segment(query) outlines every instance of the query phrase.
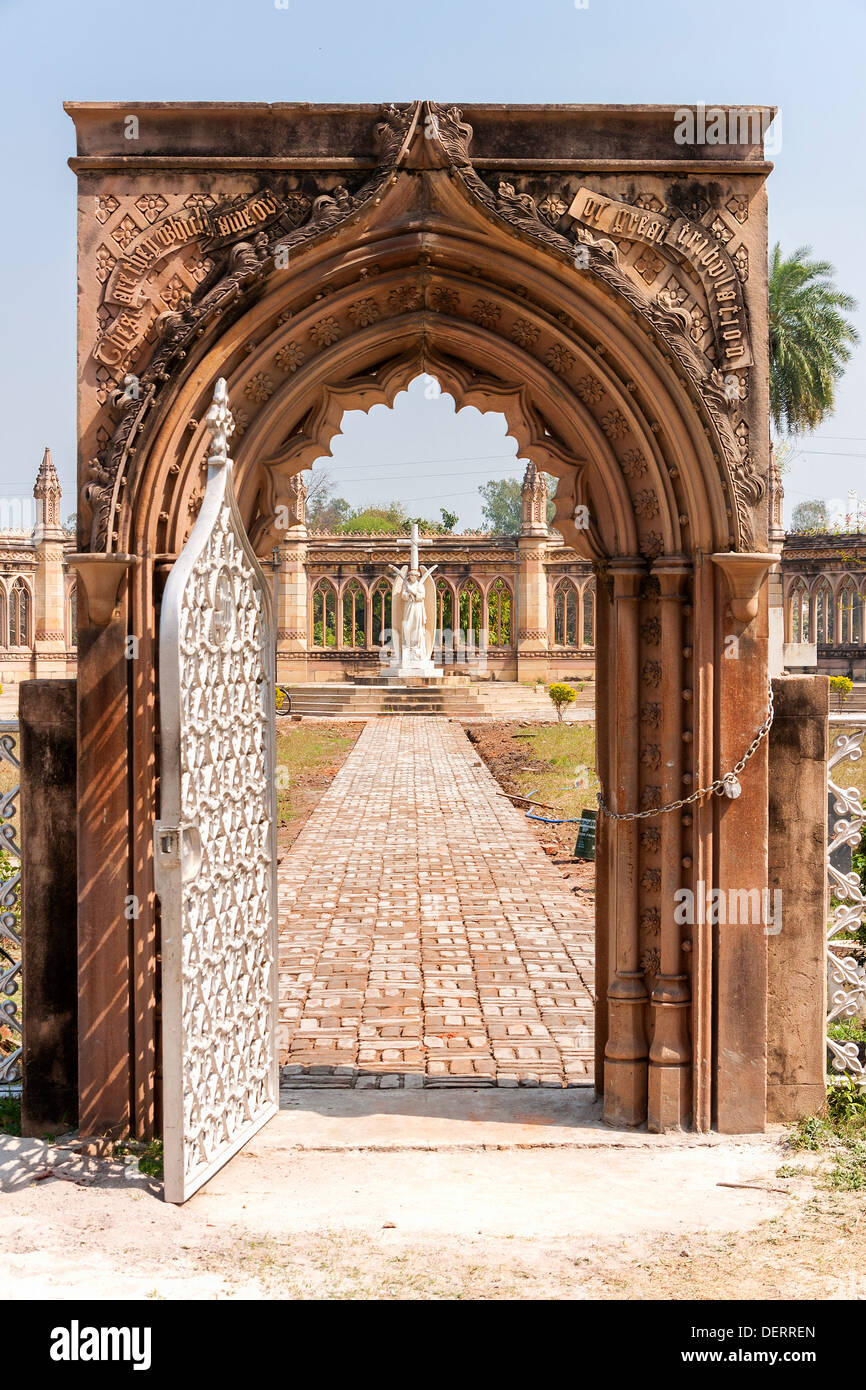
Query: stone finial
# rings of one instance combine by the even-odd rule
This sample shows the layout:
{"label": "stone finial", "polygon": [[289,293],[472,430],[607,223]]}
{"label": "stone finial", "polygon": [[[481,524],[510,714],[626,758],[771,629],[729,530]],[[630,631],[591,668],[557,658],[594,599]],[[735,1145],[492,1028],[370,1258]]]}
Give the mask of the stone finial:
{"label": "stone finial", "polygon": [[213,401],[205,417],[205,422],[212,437],[211,447],[208,456],[208,463],[217,466],[228,462],[228,441],[235,428],[234,419],[229,408],[227,384],[225,378],[218,378],[214,390]]}
{"label": "stone finial", "polygon": [[59,478],[48,447],[46,446],[33,491],[33,497],[40,503],[38,523],[43,528],[60,528],[60,504],[62,496],[62,490]]}
{"label": "stone finial", "polygon": [[547,514],[547,506],[548,496],[545,478],[538,471],[534,461],[530,459],[526,468],[521,489],[521,535],[548,535]]}

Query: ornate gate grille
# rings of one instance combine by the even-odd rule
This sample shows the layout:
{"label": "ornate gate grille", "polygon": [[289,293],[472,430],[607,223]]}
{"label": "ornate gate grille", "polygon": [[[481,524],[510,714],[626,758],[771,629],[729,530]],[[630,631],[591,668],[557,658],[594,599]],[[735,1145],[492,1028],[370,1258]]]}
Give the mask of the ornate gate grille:
{"label": "ornate gate grille", "polygon": [[161,817],[155,828],[156,877],[162,909],[162,960],[165,1182],[166,1201],[183,1202],[212,1175],[277,1111],[276,976],[275,636],[270,591],[246,535],[235,498],[227,441],[233,429],[225,381],[218,381],[207,422],[213,436],[205,494],[199,516],[165,587],[160,628]]}
{"label": "ornate gate grille", "polygon": [[[866,995],[865,950],[854,938],[859,928],[866,923],[866,899],[856,870],[846,873],[833,864],[833,855],[844,846],[859,847],[866,816],[857,788],[841,789],[833,780],[833,769],[846,759],[860,760],[865,730],[859,730],[851,734],[837,737],[828,764],[828,788],[832,802],[828,839],[827,860],[830,890],[836,902],[828,927],[828,1026],[862,1013]],[[852,1074],[866,1082],[866,1070],[856,1042],[828,1037],[827,1042],[833,1069],[839,1072]]]}

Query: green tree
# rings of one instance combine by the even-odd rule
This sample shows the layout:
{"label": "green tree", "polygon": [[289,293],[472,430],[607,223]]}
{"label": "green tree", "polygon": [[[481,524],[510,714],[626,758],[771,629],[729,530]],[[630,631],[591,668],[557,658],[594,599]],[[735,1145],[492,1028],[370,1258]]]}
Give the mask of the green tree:
{"label": "green tree", "polygon": [[558,720],[562,722],[563,718],[565,707],[576,700],[577,694],[573,687],[565,683],[559,682],[549,685],[547,692],[556,710]]}
{"label": "green tree", "polygon": [[441,530],[443,534],[452,534],[458,522],[458,514],[452,512],[444,508],[440,508],[440,514],[442,519],[441,524]]}
{"label": "green tree", "polygon": [[829,262],[811,259],[811,247],[800,247],[788,258],[783,258],[778,241],[771,252],[769,272],[770,408],[772,421],[778,432],[796,434],[816,428],[834,408],[836,388],[859,336],[845,314],[856,310],[857,302],[833,284],[834,268]]}
{"label": "green tree", "polygon": [[[516,535],[520,531],[522,506],[521,501],[522,481],[516,478],[503,478],[485,483],[478,488],[482,498],[482,516],[489,532],[496,535]],[[557,480],[547,475],[543,475],[548,489],[548,496],[552,497],[555,493]],[[547,510],[548,525],[555,512],[555,505],[549,500]]]}
{"label": "green tree", "polygon": [[799,533],[803,533],[826,530],[829,525],[829,517],[826,504],[822,499],[810,499],[798,503],[793,510],[791,520],[791,531]]}

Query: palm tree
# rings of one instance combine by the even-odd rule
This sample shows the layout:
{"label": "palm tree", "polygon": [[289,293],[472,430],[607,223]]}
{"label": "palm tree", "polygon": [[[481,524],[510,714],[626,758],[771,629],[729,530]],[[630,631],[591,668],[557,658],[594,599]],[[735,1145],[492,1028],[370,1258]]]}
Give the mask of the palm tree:
{"label": "palm tree", "polygon": [[788,258],[783,260],[778,241],[771,254],[769,273],[770,384],[770,408],[773,424],[780,433],[795,434],[816,428],[833,409],[835,388],[851,355],[851,346],[859,341],[857,331],[843,313],[857,310],[856,300],[833,285],[834,268],[829,262],[812,260],[811,246],[800,247]]}

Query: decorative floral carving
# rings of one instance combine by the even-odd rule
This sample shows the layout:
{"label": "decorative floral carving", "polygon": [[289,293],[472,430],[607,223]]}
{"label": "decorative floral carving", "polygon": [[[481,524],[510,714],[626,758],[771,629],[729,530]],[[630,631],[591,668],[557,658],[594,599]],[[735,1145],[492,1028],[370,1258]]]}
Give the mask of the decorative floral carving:
{"label": "decorative floral carving", "polygon": [[622,470],[626,477],[631,478],[641,477],[646,474],[648,467],[647,461],[640,449],[631,449],[622,456],[620,463]]}
{"label": "decorative floral carving", "polygon": [[232,406],[232,412],[235,426],[234,433],[236,438],[240,437],[244,433],[248,426],[250,421],[250,416],[243,408],[239,408]]}
{"label": "decorative floral carving", "polygon": [[97,198],[96,203],[95,215],[97,219],[101,224],[105,224],[113,214],[119,208],[119,202],[117,198],[112,195],[105,195]]}
{"label": "decorative floral carving", "polygon": [[661,720],[661,706],[657,703],[647,703],[642,706],[641,713],[641,721],[653,728],[659,728]]}
{"label": "decorative floral carving", "polygon": [[138,225],[130,215],[126,214],[117,225],[112,233],[112,238],[123,251],[135,238],[141,230]]}
{"label": "decorative floral carving", "polygon": [[635,200],[635,205],[645,211],[658,212],[663,212],[665,209],[665,204],[652,193],[646,192],[642,192]]}
{"label": "decorative floral carving", "polygon": [[96,270],[96,277],[99,282],[104,284],[107,281],[116,262],[116,258],[111,252],[109,248],[103,244],[97,250],[95,258]]}
{"label": "decorative floral carving", "polygon": [[716,216],[710,227],[711,234],[720,242],[725,245],[730,241],[733,235],[732,231],[721,217]]}
{"label": "decorative floral carving", "polygon": [[699,342],[709,327],[709,319],[697,305],[691,310],[691,319],[690,336],[694,342]]}
{"label": "decorative floral carving", "polygon": [[626,417],[618,408],[614,409],[603,416],[601,422],[605,434],[611,439],[616,439],[622,437],[628,432],[629,426]]}
{"label": "decorative floral carving", "polygon": [[548,193],[537,205],[539,214],[551,225],[555,226],[568,209],[568,203],[556,195]]}
{"label": "decorative floral carving", "polygon": [[749,205],[747,197],[743,194],[731,194],[725,206],[730,213],[734,216],[738,223],[742,224],[747,220],[749,213]]}
{"label": "decorative floral carving", "polygon": [[643,952],[640,958],[640,962],[641,968],[648,977],[654,977],[658,975],[660,971],[660,952],[658,948],[652,947]]}
{"label": "decorative floral carving", "polygon": [[645,489],[638,492],[634,499],[634,509],[637,515],[647,519],[658,515],[659,507],[657,495],[653,489]]}
{"label": "decorative floral carving", "polygon": [[640,835],[640,843],[642,848],[649,852],[658,852],[661,847],[661,833],[659,829],[655,827],[649,827],[641,830]]}
{"label": "decorative floral carving", "polygon": [[647,284],[651,284],[657,277],[659,273],[664,267],[664,261],[654,252],[645,247],[634,263],[634,268]]}
{"label": "decorative floral carving", "polygon": [[648,868],[643,873],[641,877],[641,886],[647,891],[658,891],[661,886],[661,871],[656,868]]}
{"label": "decorative floral carving", "polygon": [[429,295],[430,307],[436,312],[447,314],[455,314],[459,308],[459,293],[449,288],[438,286],[431,289]]}
{"label": "decorative floral carving", "polygon": [[186,285],[179,275],[175,274],[161,290],[160,296],[169,309],[174,311],[189,300],[190,295]]}
{"label": "decorative floral carving", "polygon": [[658,645],[661,639],[661,621],[657,618],[653,617],[645,620],[640,624],[640,633],[644,640],[650,645]]}
{"label": "decorative floral carving", "polygon": [[735,435],[739,448],[744,455],[748,455],[750,438],[748,425],[745,419],[740,419],[735,428]]}
{"label": "decorative floral carving", "polygon": [[734,253],[732,258],[737,274],[742,282],[747,281],[749,273],[749,257],[748,250],[745,245],[740,245]]}
{"label": "decorative floral carving", "polygon": [[274,363],[278,370],[288,373],[294,373],[305,361],[305,354],[302,349],[297,343],[290,341],[283,345],[275,354]]}
{"label": "decorative floral carving", "polygon": [[257,372],[247,381],[243,388],[244,394],[249,401],[256,404],[263,404],[270,398],[274,389],[274,383],[271,377],[263,372]]}
{"label": "decorative floral carving", "polygon": [[310,331],[311,338],[321,347],[327,346],[339,340],[342,335],[342,331],[336,319],[332,315],[327,315],[313,325]]}
{"label": "decorative floral carving", "polygon": [[161,194],[141,195],[136,201],[134,205],[143,215],[148,223],[152,225],[157,220],[168,205],[166,200]]}
{"label": "decorative floral carving", "polygon": [[574,364],[574,355],[560,344],[554,344],[546,352],[545,359],[549,367],[557,374],[563,375],[570,371]]}
{"label": "decorative floral carving", "polygon": [[511,329],[510,334],[512,340],[520,346],[526,348],[532,347],[537,342],[540,331],[539,327],[528,320],[521,317],[516,320]]}
{"label": "decorative floral carving", "polygon": [[640,914],[640,925],[642,930],[648,934],[656,934],[660,929],[661,921],[659,909],[655,907],[650,907],[643,910]]}
{"label": "decorative floral carving", "polygon": [[379,306],[373,298],[363,298],[348,308],[348,316],[357,327],[364,327],[373,323],[379,318],[380,312]]}
{"label": "decorative floral carving", "polygon": [[660,767],[661,759],[661,754],[659,746],[654,744],[648,744],[643,749],[641,755],[641,762],[646,766],[652,770],[656,770]]}
{"label": "decorative floral carving", "polygon": [[645,684],[651,687],[656,687],[661,683],[662,670],[661,663],[654,660],[648,660],[643,665],[641,673],[641,677]]}
{"label": "decorative floral carving", "polygon": [[415,312],[423,306],[423,298],[421,290],[415,286],[408,285],[395,288],[390,291],[388,297],[389,305],[393,312],[398,313]]}
{"label": "decorative floral carving", "polygon": [[641,539],[640,546],[641,553],[647,558],[654,559],[663,553],[664,549],[664,539],[657,531],[650,531]]}
{"label": "decorative floral carving", "polygon": [[478,326],[488,329],[494,329],[501,315],[501,307],[485,299],[480,299],[472,306],[471,317]]}
{"label": "decorative floral carving", "polygon": [[597,405],[602,399],[605,393],[602,383],[591,374],[586,374],[579,379],[576,385],[576,392],[585,405]]}
{"label": "decorative floral carving", "polygon": [[640,809],[645,810],[655,809],[661,805],[661,787],[649,785],[644,787],[641,793],[640,803]]}

